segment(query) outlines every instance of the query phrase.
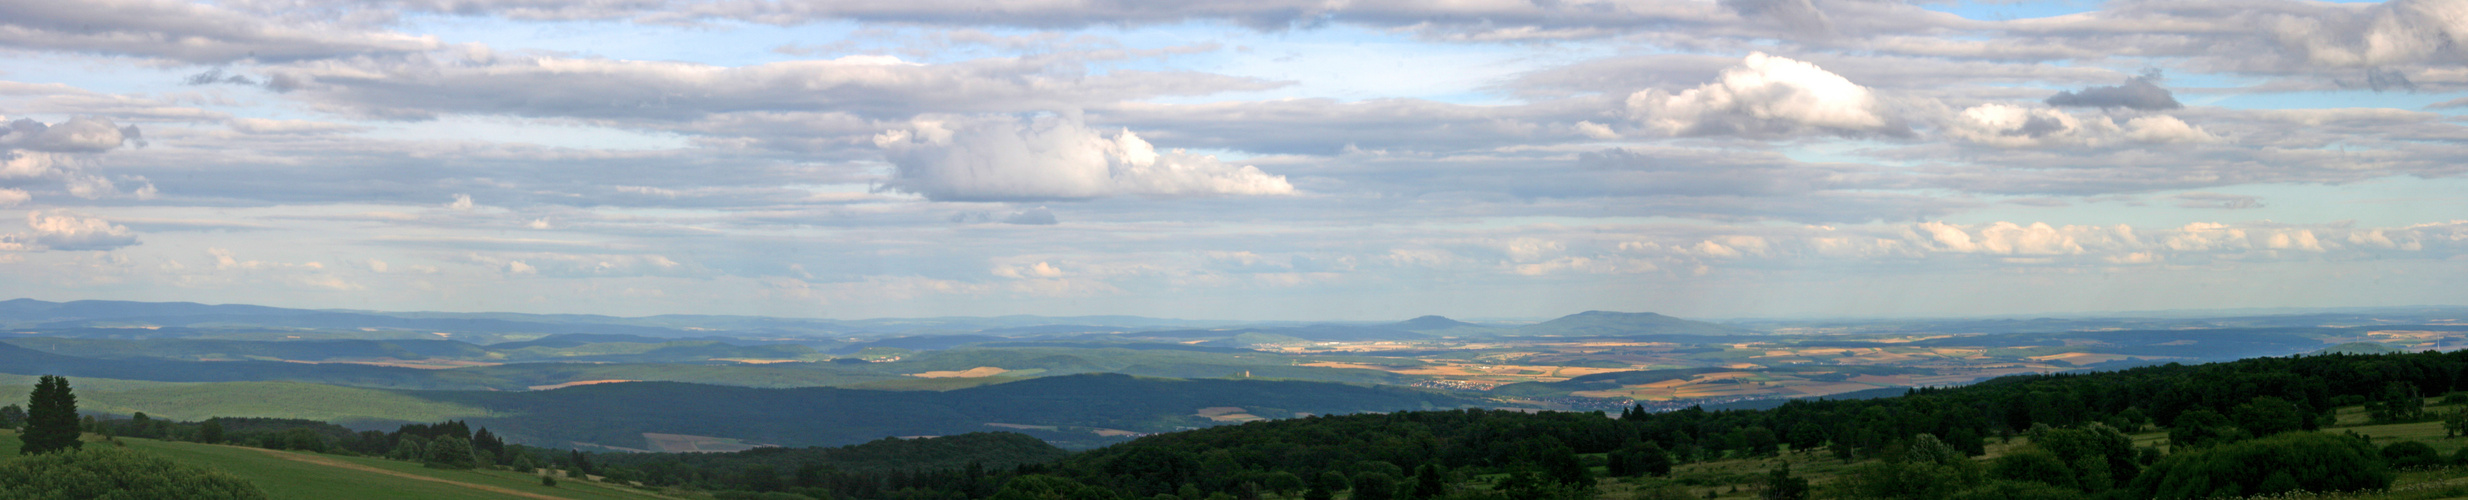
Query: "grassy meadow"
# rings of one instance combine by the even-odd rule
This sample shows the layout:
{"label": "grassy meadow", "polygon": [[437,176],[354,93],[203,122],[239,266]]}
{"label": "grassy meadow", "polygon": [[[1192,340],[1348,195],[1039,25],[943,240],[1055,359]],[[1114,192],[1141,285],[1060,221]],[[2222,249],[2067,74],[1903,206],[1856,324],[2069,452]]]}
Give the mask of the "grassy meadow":
{"label": "grassy meadow", "polygon": [[[343,498],[379,500],[550,498],[563,499],[614,499],[647,500],[681,498],[709,498],[705,496],[682,496],[596,482],[563,480],[555,487],[543,486],[536,475],[503,470],[442,470],[402,461],[131,438],[116,438],[120,446],[164,456],[186,464],[226,471],[239,476],[262,489],[272,500],[319,500]],[[14,431],[0,431],[0,457],[16,457],[20,443]],[[113,441],[90,440],[85,446],[113,446]]]}
{"label": "grassy meadow", "polygon": [[[78,377],[74,383],[81,410],[127,415],[142,411],[154,417],[193,421],[214,417],[296,418],[341,423],[376,421],[431,422],[489,416],[487,411],[474,406],[429,400],[383,390],[283,381],[194,383],[138,381]],[[21,395],[29,393],[37,376],[0,375],[0,394]]]}

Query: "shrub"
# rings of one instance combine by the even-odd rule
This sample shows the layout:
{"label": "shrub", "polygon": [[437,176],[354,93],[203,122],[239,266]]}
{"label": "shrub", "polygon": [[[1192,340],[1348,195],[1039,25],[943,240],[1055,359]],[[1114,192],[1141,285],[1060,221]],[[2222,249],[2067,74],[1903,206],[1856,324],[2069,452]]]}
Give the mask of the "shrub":
{"label": "shrub", "polygon": [[2445,459],[2434,449],[2425,443],[2416,441],[2401,441],[2385,447],[2379,453],[2392,468],[2412,468],[2444,465]]}
{"label": "shrub", "polygon": [[2250,496],[2299,490],[2319,492],[2386,489],[2396,478],[2373,445],[2362,437],[2333,435],[2316,432],[2291,432],[2270,437],[2220,445],[2213,448],[2176,453],[2161,460],[2133,481],[2133,488],[2144,497],[2167,499]]}
{"label": "shrub", "polygon": [[96,447],[79,450],[27,456],[0,462],[0,489],[10,499],[32,500],[112,498],[154,498],[194,500],[237,500],[266,498],[263,492],[245,480],[225,472],[182,464],[163,457],[117,448]]}

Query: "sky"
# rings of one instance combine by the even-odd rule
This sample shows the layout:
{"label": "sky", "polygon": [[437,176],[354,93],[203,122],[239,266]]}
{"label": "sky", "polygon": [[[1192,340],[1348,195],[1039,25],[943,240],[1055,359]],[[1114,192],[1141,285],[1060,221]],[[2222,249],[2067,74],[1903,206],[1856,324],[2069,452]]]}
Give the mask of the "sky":
{"label": "sky", "polygon": [[1115,314],[1231,320],[1394,320],[1435,313],[1461,318],[1546,318],[1588,310],[1649,311],[1696,318],[2032,315],[2168,309],[2468,305],[2468,0],[2332,3],[2274,0],[1951,2],[1875,0],[1258,0],[896,0],[0,0],[0,297],[248,303],[311,308],[612,314],[737,314],[831,318]]}

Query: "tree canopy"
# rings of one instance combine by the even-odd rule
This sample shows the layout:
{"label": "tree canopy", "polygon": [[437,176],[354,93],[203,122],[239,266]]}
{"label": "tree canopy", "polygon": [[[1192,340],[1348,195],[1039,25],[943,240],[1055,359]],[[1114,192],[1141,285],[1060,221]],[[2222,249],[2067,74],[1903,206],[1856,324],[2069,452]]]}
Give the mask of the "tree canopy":
{"label": "tree canopy", "polygon": [[24,443],[19,453],[29,455],[82,448],[80,422],[76,408],[76,398],[64,377],[45,375],[40,377],[29,398],[27,421],[21,437]]}

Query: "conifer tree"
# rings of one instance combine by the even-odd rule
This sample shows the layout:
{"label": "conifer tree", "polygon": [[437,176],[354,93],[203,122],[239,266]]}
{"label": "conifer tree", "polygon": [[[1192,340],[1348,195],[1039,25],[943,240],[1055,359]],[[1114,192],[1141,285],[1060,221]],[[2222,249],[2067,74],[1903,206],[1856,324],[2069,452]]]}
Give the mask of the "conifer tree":
{"label": "conifer tree", "polygon": [[82,448],[80,423],[76,409],[76,399],[64,377],[43,375],[30,395],[27,422],[21,437],[23,443],[21,454],[37,454],[63,450],[73,450]]}

